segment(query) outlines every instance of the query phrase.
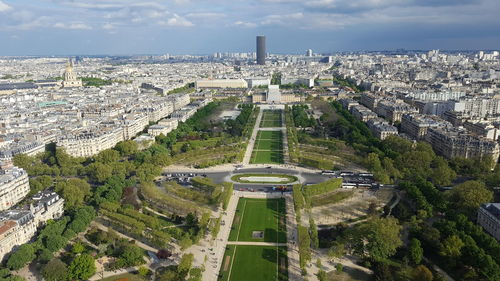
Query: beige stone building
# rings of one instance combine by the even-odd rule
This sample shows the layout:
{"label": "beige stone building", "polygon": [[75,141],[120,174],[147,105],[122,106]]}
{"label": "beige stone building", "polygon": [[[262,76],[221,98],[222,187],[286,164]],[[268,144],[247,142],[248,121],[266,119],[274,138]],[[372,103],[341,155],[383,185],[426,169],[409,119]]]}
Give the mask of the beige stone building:
{"label": "beige stone building", "polygon": [[64,80],[62,84],[64,88],[68,88],[81,87],[83,86],[82,81],[82,80],[77,78],[76,74],[73,70],[73,64],[71,60],[69,60],[64,75]]}
{"label": "beige stone building", "polygon": [[89,157],[95,155],[104,150],[112,148],[119,142],[124,140],[122,128],[109,128],[105,127],[91,131],[83,131],[72,135],[61,137],[57,140],[57,147],[63,147],[69,155],[76,157]]}
{"label": "beige stone building", "polygon": [[29,185],[28,176],[26,172],[23,169],[13,166],[5,169],[0,169],[0,211],[8,209],[12,207],[19,202],[29,193],[30,189]]}

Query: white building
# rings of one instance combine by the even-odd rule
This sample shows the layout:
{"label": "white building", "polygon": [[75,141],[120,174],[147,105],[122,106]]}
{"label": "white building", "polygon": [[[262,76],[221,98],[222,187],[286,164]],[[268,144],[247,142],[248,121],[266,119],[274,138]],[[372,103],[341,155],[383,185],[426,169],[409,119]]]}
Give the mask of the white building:
{"label": "white building", "polygon": [[93,131],[83,131],[74,135],[72,135],[61,137],[57,140],[57,146],[65,148],[66,152],[70,155],[76,157],[89,157],[95,155],[104,150],[112,148],[119,142],[124,140],[123,135],[123,130],[120,128],[106,128]]}
{"label": "white building", "polygon": [[267,103],[281,103],[281,95],[279,87],[279,85],[269,85],[269,90],[268,88],[266,99]]}
{"label": "white building", "polygon": [[37,229],[33,215],[30,211],[11,210],[13,211],[7,211],[0,213],[0,261],[17,246],[27,243],[35,234]]}
{"label": "white building", "polygon": [[68,63],[66,70],[64,74],[64,80],[62,84],[64,88],[82,87],[82,80],[77,78],[76,74],[73,71],[73,64],[71,60]]}
{"label": "white building", "polygon": [[39,193],[32,198],[34,202],[28,208],[12,209],[0,213],[0,261],[16,247],[29,242],[36,233],[37,227],[45,224],[48,220],[60,218],[63,214],[64,210],[64,200],[57,193],[46,191]]}
{"label": "white building", "polygon": [[481,205],[478,212],[478,216],[477,223],[482,226],[485,230],[487,232],[491,235],[496,239],[500,241],[500,203],[486,203]]}
{"label": "white building", "polygon": [[17,167],[11,167],[4,169],[0,169],[0,211],[8,209],[12,207],[19,202],[29,193],[30,189],[29,185],[28,176],[26,172],[22,169]]}
{"label": "white building", "polygon": [[196,80],[196,88],[244,88],[248,88],[248,82],[243,79],[211,79],[213,80],[207,79]]}

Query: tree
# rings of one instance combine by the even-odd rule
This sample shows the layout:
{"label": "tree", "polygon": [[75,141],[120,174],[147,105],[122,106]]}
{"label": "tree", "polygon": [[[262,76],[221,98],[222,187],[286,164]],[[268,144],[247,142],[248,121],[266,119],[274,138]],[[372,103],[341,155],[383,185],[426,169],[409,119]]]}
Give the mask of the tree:
{"label": "tree", "polygon": [[409,246],[409,252],[408,254],[411,260],[414,264],[420,264],[421,261],[423,256],[423,248],[421,247],[421,243],[418,239],[414,238],[412,239],[411,240]]}
{"label": "tree", "polygon": [[438,186],[449,186],[456,177],[456,174],[454,170],[450,168],[447,161],[442,157],[436,157],[433,161],[431,165],[433,169],[431,174],[431,178],[433,183]]}
{"label": "tree", "polygon": [[76,257],[71,263],[68,269],[69,277],[73,279],[86,280],[95,274],[96,270],[95,261],[93,257],[87,254],[83,254]]}
{"label": "tree", "polygon": [[328,276],[326,272],[325,271],[320,269],[316,275],[319,281],[326,281],[328,280]]}
{"label": "tree", "polygon": [[427,267],[423,265],[420,265],[416,267],[413,273],[414,279],[414,280],[423,281],[432,281],[434,277],[432,273]]}
{"label": "tree", "polygon": [[345,244],[337,241],[333,243],[328,252],[328,257],[333,260],[337,258],[340,258],[345,255]]}
{"label": "tree", "polygon": [[444,240],[440,248],[440,255],[447,257],[454,258],[459,257],[461,254],[461,250],[464,245],[465,245],[463,241],[456,235],[451,235]]}
{"label": "tree", "polygon": [[20,269],[35,259],[35,250],[32,244],[23,244],[13,253],[11,255],[7,261],[7,266],[12,270],[16,270]]}
{"label": "tree", "polygon": [[45,248],[41,248],[37,253],[37,261],[44,264],[48,262],[53,259],[54,256],[52,251],[49,250]]}
{"label": "tree", "polygon": [[78,254],[82,253],[85,249],[85,248],[84,244],[80,241],[78,241],[74,243],[72,247],[72,251],[74,254]]}
{"label": "tree", "polygon": [[188,273],[191,268],[193,260],[194,260],[194,255],[192,254],[184,254],[181,259],[177,268],[177,271],[178,275],[183,277],[187,276]]}
{"label": "tree", "polygon": [[94,182],[100,183],[104,183],[106,181],[112,176],[112,171],[113,173],[112,167],[108,164],[104,164],[99,162],[95,162],[87,166],[87,169],[88,173]]}
{"label": "tree", "polygon": [[59,281],[66,280],[68,276],[67,267],[67,265],[59,259],[55,258],[57,259],[53,259],[43,267],[41,273],[43,277],[44,277],[46,281]]}
{"label": "tree", "polygon": [[62,195],[65,200],[65,206],[68,208],[72,208],[83,204],[84,200],[86,196],[90,195],[90,185],[85,181],[81,179],[77,178],[73,178],[57,183],[55,188],[57,192],[62,192]]}
{"label": "tree", "polygon": [[311,246],[313,249],[317,249],[319,246],[319,241],[317,228],[313,218],[311,216],[309,220],[310,224],[310,232]]}
{"label": "tree", "polygon": [[118,143],[115,147],[116,150],[120,152],[121,156],[129,156],[135,154],[138,150],[138,145],[135,141],[131,140],[127,140],[129,141],[123,141]]}
{"label": "tree", "polygon": [[102,151],[95,157],[95,161],[98,162],[106,164],[111,164],[109,163],[117,162],[120,158],[119,152],[115,150],[111,149],[107,149]]}
{"label": "tree", "polygon": [[44,243],[47,249],[51,251],[51,252],[55,252],[59,250],[64,247],[67,243],[67,239],[64,237],[60,235],[52,235],[47,237],[46,237]]}
{"label": "tree", "polygon": [[359,254],[375,260],[382,260],[395,254],[396,253],[396,249],[402,245],[402,241],[400,235],[402,228],[399,224],[397,219],[392,217],[384,218],[375,218],[370,219],[366,222],[359,225],[349,230],[350,234],[346,237],[349,237],[349,242],[353,247],[355,252]]}
{"label": "tree", "polygon": [[484,183],[479,181],[467,181],[463,183],[456,186],[450,193],[450,200],[454,205],[456,210],[464,210],[467,215],[471,216],[475,214],[482,203],[492,202],[493,198],[493,192],[485,187]]}
{"label": "tree", "polygon": [[142,266],[138,268],[138,274],[143,277],[147,276],[149,273],[149,269],[146,267]]}
{"label": "tree", "polygon": [[140,247],[133,245],[125,245],[121,250],[117,264],[121,267],[126,267],[135,266],[144,263],[143,256],[144,256],[144,252]]}

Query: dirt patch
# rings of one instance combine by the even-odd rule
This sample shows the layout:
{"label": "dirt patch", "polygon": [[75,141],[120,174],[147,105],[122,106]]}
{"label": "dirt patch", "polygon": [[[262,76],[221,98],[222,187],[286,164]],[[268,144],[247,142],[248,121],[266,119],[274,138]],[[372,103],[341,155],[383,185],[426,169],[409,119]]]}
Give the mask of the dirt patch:
{"label": "dirt patch", "polygon": [[239,224],[240,220],[240,216],[239,215],[235,215],[233,224],[235,225]]}
{"label": "dirt patch", "polygon": [[352,197],[337,203],[324,205],[322,206],[312,208],[311,214],[317,224],[331,225],[358,218],[365,215],[371,202],[376,203],[378,208],[381,208],[387,204],[393,196],[393,190],[383,189],[385,190],[378,190],[374,191],[370,190],[356,190]]}
{"label": "dirt patch", "polygon": [[230,256],[226,256],[224,264],[223,272],[224,270],[224,272],[228,270],[229,265],[230,261]]}

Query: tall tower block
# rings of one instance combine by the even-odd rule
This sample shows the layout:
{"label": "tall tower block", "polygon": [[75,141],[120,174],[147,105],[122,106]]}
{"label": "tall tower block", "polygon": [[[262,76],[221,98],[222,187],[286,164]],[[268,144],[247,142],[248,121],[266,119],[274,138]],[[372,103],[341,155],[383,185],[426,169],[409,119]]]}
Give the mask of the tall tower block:
{"label": "tall tower block", "polygon": [[257,36],[256,39],[256,43],[257,53],[256,51],[257,59],[257,64],[261,65],[265,65],[266,55],[266,37],[264,36]]}

